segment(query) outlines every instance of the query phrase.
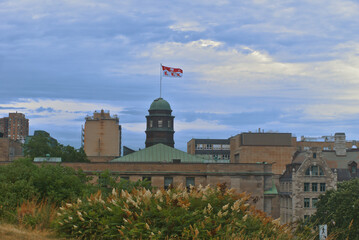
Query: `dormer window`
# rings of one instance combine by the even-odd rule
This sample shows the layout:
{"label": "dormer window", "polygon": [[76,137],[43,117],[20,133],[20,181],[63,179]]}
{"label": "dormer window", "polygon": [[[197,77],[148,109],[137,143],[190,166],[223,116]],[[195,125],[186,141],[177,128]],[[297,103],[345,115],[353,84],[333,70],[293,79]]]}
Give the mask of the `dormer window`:
{"label": "dormer window", "polygon": [[349,170],[351,174],[356,174],[357,172],[357,163],[354,161],[352,161],[348,163]]}
{"label": "dormer window", "polygon": [[305,173],[306,176],[324,176],[324,172],[322,168],[318,166],[313,166],[315,165],[308,167]]}

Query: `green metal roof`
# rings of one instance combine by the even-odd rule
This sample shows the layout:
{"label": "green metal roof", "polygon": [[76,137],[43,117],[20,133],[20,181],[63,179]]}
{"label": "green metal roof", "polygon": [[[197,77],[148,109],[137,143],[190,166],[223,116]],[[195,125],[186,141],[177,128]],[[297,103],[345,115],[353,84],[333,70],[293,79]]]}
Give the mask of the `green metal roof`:
{"label": "green metal roof", "polygon": [[155,99],[151,105],[149,110],[167,110],[171,111],[171,109],[170,105],[167,101],[162,98],[159,98]]}
{"label": "green metal roof", "polygon": [[110,162],[163,162],[172,163],[174,159],[180,159],[182,163],[207,163],[212,161],[201,158],[195,156],[174,148],[168,146],[160,143],[141,150],[113,160]]}
{"label": "green metal roof", "polygon": [[272,181],[272,185],[271,189],[265,191],[264,194],[265,195],[274,195],[278,194],[278,192],[273,180]]}

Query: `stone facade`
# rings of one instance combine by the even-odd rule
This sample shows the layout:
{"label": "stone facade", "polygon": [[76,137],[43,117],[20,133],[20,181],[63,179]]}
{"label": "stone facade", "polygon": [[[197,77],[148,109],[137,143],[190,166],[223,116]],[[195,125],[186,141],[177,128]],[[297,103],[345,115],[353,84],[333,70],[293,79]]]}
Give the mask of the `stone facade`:
{"label": "stone facade", "polygon": [[341,133],[335,134],[334,150],[323,150],[315,147],[305,152],[296,152],[291,164],[288,164],[284,173],[279,179],[280,183],[279,191],[280,201],[280,212],[282,224],[300,219],[307,219],[316,212],[315,204],[320,195],[331,189],[336,189],[337,183],[359,177],[359,172],[357,167],[359,162],[359,151],[357,148],[347,149],[347,143],[345,139],[345,134]]}
{"label": "stone facade", "polygon": [[18,158],[23,157],[22,146],[23,145],[19,142],[8,138],[0,138],[0,162],[3,162],[12,161]]}
{"label": "stone facade", "polygon": [[90,160],[99,161],[104,161],[112,159],[121,155],[121,125],[119,125],[119,119],[117,116],[111,117],[109,112],[104,112],[102,109],[101,112],[95,112],[92,117],[86,117],[85,127],[83,133],[83,140],[84,150],[86,154]]}
{"label": "stone facade", "polygon": [[259,132],[257,133],[242,133],[230,138],[230,161],[233,163],[246,163],[267,162],[273,164],[273,172],[279,175],[284,173],[287,164],[290,164],[296,152],[306,151],[314,147],[325,151],[330,150],[343,151],[339,155],[345,156],[344,149],[356,149],[359,145],[358,141],[346,141],[344,133],[337,133],[333,136],[329,136],[324,138],[306,138],[302,137],[300,141],[299,141],[289,133],[263,133]]}
{"label": "stone facade", "polygon": [[338,180],[336,170],[333,171],[328,165],[320,149],[312,148],[311,150],[304,153],[304,160],[302,163],[296,162],[288,165],[285,173],[280,178],[280,214],[282,223],[286,223],[308,218],[315,213],[316,209],[315,205],[320,195],[325,193],[327,190],[336,189],[337,182]]}
{"label": "stone facade", "polygon": [[279,217],[279,205],[274,204],[279,201],[276,199],[278,195],[272,192],[273,186],[271,164],[244,164],[188,163],[129,163],[110,162],[112,163],[63,163],[60,165],[71,167],[75,169],[81,169],[86,173],[95,177],[94,181],[96,181],[97,173],[105,170],[109,170],[113,176],[121,177],[125,177],[132,181],[143,180],[145,177],[151,180],[151,185],[155,187],[161,188],[165,187],[165,178],[169,177],[173,178],[173,184],[186,186],[190,180],[194,180],[194,185],[197,186],[201,185],[204,186],[208,185],[215,186],[220,183],[226,183],[227,186],[239,192],[246,192],[251,194],[251,202],[257,208],[266,212],[276,218]]}
{"label": "stone facade", "polygon": [[230,161],[233,163],[246,163],[267,162],[273,164],[273,172],[276,174],[282,174],[285,169],[286,164],[289,164],[296,150],[295,143],[295,138],[292,137],[290,133],[242,133],[230,138]]}

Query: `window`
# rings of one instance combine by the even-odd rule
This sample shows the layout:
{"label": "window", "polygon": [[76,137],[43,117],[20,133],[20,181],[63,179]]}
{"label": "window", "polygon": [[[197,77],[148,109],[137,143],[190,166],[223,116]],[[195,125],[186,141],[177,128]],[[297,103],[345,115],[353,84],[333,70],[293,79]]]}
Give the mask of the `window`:
{"label": "window", "polygon": [[222,147],[223,150],[229,150],[230,149],[230,145],[228,144],[223,144]]}
{"label": "window", "polygon": [[166,189],[166,190],[172,186],[173,186],[173,177],[165,177],[164,180],[164,189]]}
{"label": "window", "polygon": [[326,183],[320,183],[320,192],[325,192],[326,190]]}
{"label": "window", "polygon": [[304,198],[304,208],[309,208],[310,206],[310,199],[308,198]]}
{"label": "window", "polygon": [[149,125],[150,128],[154,127],[153,126],[153,120],[150,120]]}
{"label": "window", "polygon": [[308,167],[305,173],[305,175],[310,176],[323,176],[324,174],[324,173],[321,167],[317,166],[312,166]]}
{"label": "window", "polygon": [[173,163],[181,163],[181,159],[172,159]]}
{"label": "window", "polygon": [[312,207],[315,208],[316,208],[316,205],[318,201],[318,198],[312,198]]}
{"label": "window", "polygon": [[219,144],[213,144],[213,150],[221,150],[221,145]]}
{"label": "window", "polygon": [[316,183],[312,183],[312,192],[317,192],[318,190],[318,184]]}
{"label": "window", "polygon": [[203,148],[203,144],[197,144],[196,147],[197,150],[202,150]]}
{"label": "window", "polygon": [[171,120],[168,120],[168,128],[171,128]]}
{"label": "window", "polygon": [[161,128],[163,127],[163,121],[162,120],[158,120],[158,127]]}
{"label": "window", "polygon": [[313,158],[316,158],[316,153],[313,153]]}
{"label": "window", "polygon": [[304,222],[307,223],[309,221],[310,215],[304,215]]}
{"label": "window", "polygon": [[205,146],[205,150],[211,150],[212,148],[211,149],[211,144],[206,144]]}
{"label": "window", "polygon": [[129,181],[129,177],[122,176],[121,175],[120,180],[124,180]]}
{"label": "window", "polygon": [[186,186],[188,190],[190,187],[191,186],[195,186],[195,178],[193,177],[186,177]]}
{"label": "window", "polygon": [[356,166],[351,166],[351,173],[355,174],[356,172]]}
{"label": "window", "polygon": [[310,185],[309,187],[310,184],[308,183],[304,183],[304,192],[309,192]]}

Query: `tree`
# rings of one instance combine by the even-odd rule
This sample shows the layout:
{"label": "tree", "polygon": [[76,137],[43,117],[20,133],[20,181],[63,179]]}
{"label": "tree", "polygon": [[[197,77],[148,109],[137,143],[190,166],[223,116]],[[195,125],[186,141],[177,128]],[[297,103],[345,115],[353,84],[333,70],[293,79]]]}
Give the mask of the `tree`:
{"label": "tree", "polygon": [[336,239],[359,239],[359,228],[357,228],[359,221],[359,179],[354,179],[349,181],[343,182],[338,184],[338,190],[331,190],[327,191],[324,195],[320,196],[319,200],[317,204],[317,211],[315,215],[311,218],[311,223],[316,225],[327,224],[329,233],[335,234]]}
{"label": "tree", "polygon": [[63,162],[89,162],[85,153],[81,147],[78,151],[73,147],[68,145],[66,146],[60,144],[55,140],[49,136],[46,132],[40,132],[33,136],[28,142],[24,144],[24,152],[25,156],[32,158],[39,157],[43,157],[48,154],[53,157],[61,157]]}

